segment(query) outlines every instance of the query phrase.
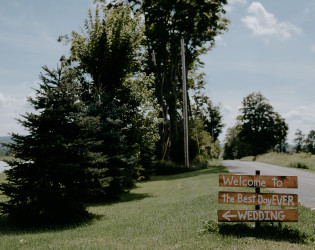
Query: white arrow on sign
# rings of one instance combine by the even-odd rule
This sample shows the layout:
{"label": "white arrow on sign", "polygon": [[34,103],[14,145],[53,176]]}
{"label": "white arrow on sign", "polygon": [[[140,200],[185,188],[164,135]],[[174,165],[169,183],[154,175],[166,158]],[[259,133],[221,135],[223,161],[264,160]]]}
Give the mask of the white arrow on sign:
{"label": "white arrow on sign", "polygon": [[237,215],[229,215],[230,211],[225,212],[222,216],[224,218],[229,221],[231,221],[230,218],[235,217],[237,217]]}

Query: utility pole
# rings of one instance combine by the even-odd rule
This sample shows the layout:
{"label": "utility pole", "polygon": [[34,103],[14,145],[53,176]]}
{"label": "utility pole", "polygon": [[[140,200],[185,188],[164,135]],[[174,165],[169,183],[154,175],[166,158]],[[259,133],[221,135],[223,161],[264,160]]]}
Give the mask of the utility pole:
{"label": "utility pole", "polygon": [[182,78],[183,98],[183,110],[184,130],[184,146],[185,162],[185,166],[188,167],[189,167],[189,152],[188,133],[188,121],[187,98],[186,79],[186,74],[185,57],[185,53],[184,40],[182,36],[181,41],[181,50],[182,70]]}

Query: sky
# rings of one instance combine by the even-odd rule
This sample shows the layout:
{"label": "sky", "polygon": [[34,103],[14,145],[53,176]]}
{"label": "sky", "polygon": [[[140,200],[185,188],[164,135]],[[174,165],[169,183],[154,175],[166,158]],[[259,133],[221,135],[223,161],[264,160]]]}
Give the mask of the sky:
{"label": "sky", "polygon": [[[305,135],[315,127],[315,34],[314,30],[315,16],[315,0],[267,0],[261,1],[239,0],[229,0],[226,17],[231,21],[228,31],[216,37],[216,47],[201,57],[205,63],[204,70],[207,83],[205,92],[215,104],[220,104],[222,108],[223,122],[225,126],[224,131],[220,138],[223,143],[225,137],[226,129],[235,125],[236,118],[240,113],[242,99],[253,92],[261,92],[278,113],[285,119],[289,126],[288,142],[292,144],[296,130],[301,129]],[[57,42],[58,36],[68,34],[74,30],[78,31],[87,16],[88,9],[94,5],[92,0],[1,0],[0,15],[0,136],[5,136],[12,132],[26,133],[16,120],[22,114],[34,111],[27,101],[27,96],[32,96],[39,80],[38,74],[42,71],[41,67],[45,65],[55,69],[61,56],[69,54],[69,47]]]}

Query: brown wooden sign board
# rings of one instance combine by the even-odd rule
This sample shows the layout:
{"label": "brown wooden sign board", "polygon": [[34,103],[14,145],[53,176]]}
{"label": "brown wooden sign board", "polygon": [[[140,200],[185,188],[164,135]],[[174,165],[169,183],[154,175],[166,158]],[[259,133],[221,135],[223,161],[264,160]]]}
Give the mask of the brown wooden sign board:
{"label": "brown wooden sign board", "polygon": [[246,187],[269,188],[298,188],[298,183],[297,176],[275,176],[253,175],[219,175],[219,186],[232,187]]}
{"label": "brown wooden sign board", "polygon": [[287,210],[218,210],[218,221],[221,222],[298,222],[298,210],[294,209],[289,209]]}
{"label": "brown wooden sign board", "polygon": [[219,191],[218,196],[218,203],[223,204],[232,204],[255,205],[259,205],[278,206],[297,207],[298,205],[298,195],[296,194],[289,194],[267,193],[261,193],[261,194],[246,192],[225,192]]}

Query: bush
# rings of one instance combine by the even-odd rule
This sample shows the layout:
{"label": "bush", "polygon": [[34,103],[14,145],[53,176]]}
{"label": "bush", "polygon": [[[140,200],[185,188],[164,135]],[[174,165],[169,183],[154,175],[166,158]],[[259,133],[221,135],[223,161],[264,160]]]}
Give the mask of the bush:
{"label": "bush", "polygon": [[155,165],[155,174],[158,175],[168,175],[182,173],[192,171],[194,170],[191,168],[186,168],[185,166],[177,164],[171,161],[158,161]]}
{"label": "bush", "polygon": [[299,162],[293,162],[292,164],[291,162],[289,166],[295,168],[305,169],[309,169],[309,168],[305,163]]}

